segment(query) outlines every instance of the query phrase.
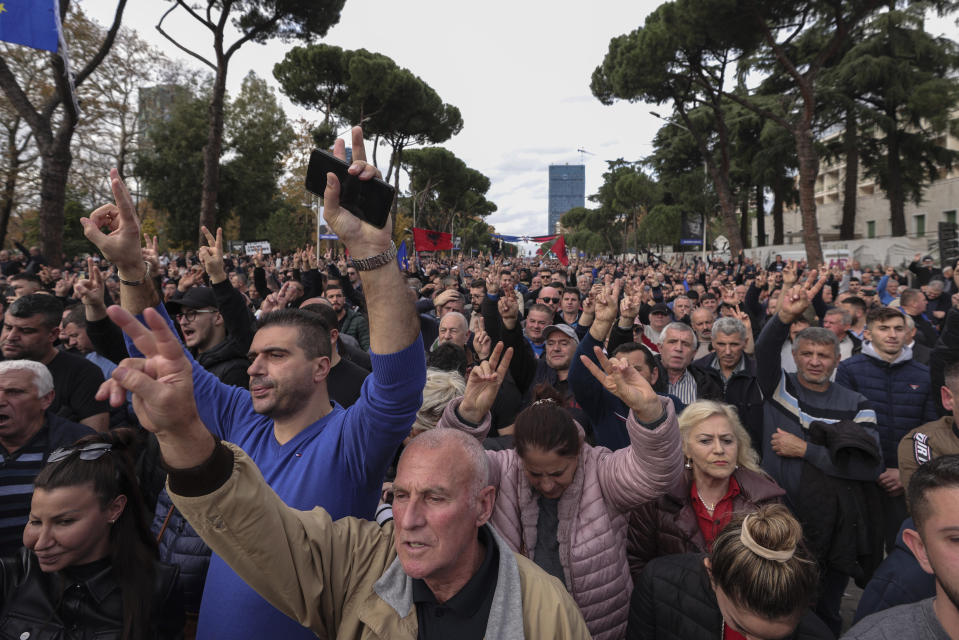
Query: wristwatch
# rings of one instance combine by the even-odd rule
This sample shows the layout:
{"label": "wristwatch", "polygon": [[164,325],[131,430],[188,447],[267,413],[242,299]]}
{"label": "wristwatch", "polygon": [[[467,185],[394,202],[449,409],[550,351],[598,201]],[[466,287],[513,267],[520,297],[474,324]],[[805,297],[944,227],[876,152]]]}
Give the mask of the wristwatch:
{"label": "wristwatch", "polygon": [[395,242],[391,241],[391,245],[389,249],[379,254],[366,258],[351,258],[350,263],[357,271],[369,271],[374,270],[386,265],[395,260],[397,253],[397,249]]}

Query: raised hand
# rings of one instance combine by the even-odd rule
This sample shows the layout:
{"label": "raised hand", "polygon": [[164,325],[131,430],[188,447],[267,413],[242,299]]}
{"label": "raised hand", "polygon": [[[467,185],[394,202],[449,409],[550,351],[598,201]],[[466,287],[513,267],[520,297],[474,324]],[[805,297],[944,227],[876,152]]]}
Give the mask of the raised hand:
{"label": "raised hand", "polygon": [[79,279],[74,286],[75,295],[79,298],[84,306],[93,308],[102,312],[101,318],[106,315],[106,310],[104,300],[104,286],[102,274],[92,258],[87,258],[87,269],[88,277],[84,279]]}
{"label": "raised hand", "polygon": [[[485,360],[490,357],[492,349],[491,339],[485,330],[479,327],[473,334],[472,341],[473,347],[480,359]],[[481,324],[482,322],[482,317],[478,317]]]}
{"label": "raised hand", "polygon": [[202,226],[201,231],[206,241],[207,245],[199,247],[198,252],[198,256],[207,274],[210,278],[211,284],[217,284],[226,280],[227,276],[225,270],[223,255],[223,247],[222,228],[217,227],[215,239],[206,226]]}
{"label": "raised hand", "polygon": [[182,293],[195,286],[202,281],[202,277],[204,272],[203,267],[198,265],[193,265],[180,279],[177,286],[178,290]]}
{"label": "raised hand", "polygon": [[782,275],[784,287],[791,287],[798,281],[798,270],[794,260],[790,260],[782,270]]}
{"label": "raised hand", "polygon": [[594,299],[595,315],[595,323],[603,322],[611,326],[616,320],[618,312],[618,301],[620,288],[616,285],[608,285],[602,287]]}
{"label": "raised hand", "polygon": [[615,395],[631,408],[639,422],[652,423],[662,416],[663,408],[658,396],[649,383],[625,358],[607,358],[600,347],[596,346],[594,352],[600,365],[598,366],[584,354],[580,356],[581,361],[606,390]]}
{"label": "raised hand", "polygon": [[74,274],[64,274],[62,278],[55,283],[54,292],[56,296],[65,298],[70,296],[78,277]]}
{"label": "raised hand", "polygon": [[[105,204],[95,210],[89,217],[80,218],[85,237],[98,247],[103,256],[115,264],[122,279],[129,280],[139,280],[143,275],[145,270],[140,245],[140,224],[129,192],[115,168],[110,170],[111,186],[116,204]],[[107,228],[109,232],[104,234],[101,228]]]}
{"label": "raised hand", "polygon": [[156,235],[150,237],[148,233],[143,233],[145,245],[141,250],[141,254],[144,261],[150,263],[150,274],[155,275],[160,274],[161,268],[159,260],[158,239]]}
{"label": "raised hand", "polygon": [[469,374],[463,399],[458,409],[460,416],[471,423],[481,423],[493,404],[507,372],[513,353],[513,348],[505,349],[501,341],[494,347],[488,360],[482,362],[473,368]]}
{"label": "raised hand", "polygon": [[133,341],[144,357],[124,359],[108,379],[102,384],[96,395],[97,400],[108,400],[113,407],[124,405],[127,391],[132,393],[133,406],[142,426],[157,435],[165,462],[175,468],[187,468],[195,466],[206,460],[212,452],[215,442],[200,421],[193,393],[192,368],[181,345],[159,313],[150,307],[145,310],[144,317],[148,327],[140,323],[133,315],[117,306],[108,308],[109,316]]}
{"label": "raised hand", "polygon": [[808,291],[799,286],[794,286],[790,289],[783,289],[781,296],[778,313],[781,321],[786,324],[790,324],[804,312],[811,302],[810,298],[807,294]]}
{"label": "raised hand", "polygon": [[805,286],[803,287],[806,294],[811,302],[822,289],[828,280],[828,274],[825,270],[819,272],[818,278],[815,277],[817,272],[813,269]]}
{"label": "raised hand", "polygon": [[505,328],[511,330],[515,328],[518,320],[518,303],[516,299],[514,291],[508,291],[501,296],[498,302],[498,309]]}
{"label": "raised hand", "polygon": [[[358,258],[365,258],[380,254],[390,248],[392,225],[389,217],[381,230],[361,220],[339,204],[341,184],[333,173],[327,173],[327,184],[324,194],[324,217],[331,228],[345,244],[352,255]],[[378,169],[371,164],[367,164],[362,129],[358,126],[352,128],[352,147],[353,161],[347,172],[361,180],[369,180],[375,177],[382,177]],[[336,157],[345,160],[345,142],[339,138],[335,143],[333,152]]]}

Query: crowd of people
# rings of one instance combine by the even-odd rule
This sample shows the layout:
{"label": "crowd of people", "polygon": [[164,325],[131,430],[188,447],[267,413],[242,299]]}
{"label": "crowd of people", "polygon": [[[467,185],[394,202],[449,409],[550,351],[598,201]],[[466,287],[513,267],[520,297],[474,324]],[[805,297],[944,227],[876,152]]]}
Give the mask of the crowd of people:
{"label": "crowd of people", "polygon": [[[339,205],[339,182],[329,177],[324,215],[351,257],[309,246],[288,255],[227,253],[221,231],[207,230],[197,251],[160,252],[157,238],[144,235],[123,180],[111,172],[114,199],[80,221],[96,252],[51,266],[36,248],[0,251],[0,283],[7,289],[0,346],[1,557],[0,636],[26,638],[593,638],[602,639],[959,638],[959,429],[959,277],[922,254],[907,265],[815,265],[777,259],[763,266],[744,256],[662,260],[655,256],[559,261],[494,255],[421,257],[400,270],[390,228],[370,227]],[[365,181],[375,176],[356,127],[350,173]],[[864,588],[851,629],[844,626],[841,609],[851,579]]]}

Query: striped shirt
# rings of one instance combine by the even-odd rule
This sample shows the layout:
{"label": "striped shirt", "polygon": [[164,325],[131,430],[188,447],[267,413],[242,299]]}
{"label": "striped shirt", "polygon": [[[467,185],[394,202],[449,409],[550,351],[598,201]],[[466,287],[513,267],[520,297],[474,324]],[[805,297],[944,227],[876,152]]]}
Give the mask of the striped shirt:
{"label": "striped shirt", "polygon": [[668,388],[669,394],[673,395],[680,399],[687,406],[697,399],[697,384],[687,367],[679,380],[675,383],[669,383]]}
{"label": "striped shirt", "polygon": [[33,481],[43,467],[49,451],[49,427],[45,424],[31,440],[11,454],[0,444],[0,556],[8,556],[17,552],[22,546],[23,531],[29,517],[33,487]]}

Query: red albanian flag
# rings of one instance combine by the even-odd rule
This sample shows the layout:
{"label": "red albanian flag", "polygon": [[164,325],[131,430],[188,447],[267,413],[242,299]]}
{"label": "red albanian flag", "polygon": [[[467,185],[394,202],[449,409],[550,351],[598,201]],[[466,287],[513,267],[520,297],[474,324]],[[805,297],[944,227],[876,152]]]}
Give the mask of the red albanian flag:
{"label": "red albanian flag", "polygon": [[447,233],[414,227],[413,232],[415,247],[416,251],[435,251],[452,250],[453,246],[452,237],[451,233]]}
{"label": "red albanian flag", "polygon": [[565,266],[569,266],[569,261],[566,252],[565,241],[563,236],[559,235],[546,239],[537,251],[537,255],[545,255],[552,254]]}

